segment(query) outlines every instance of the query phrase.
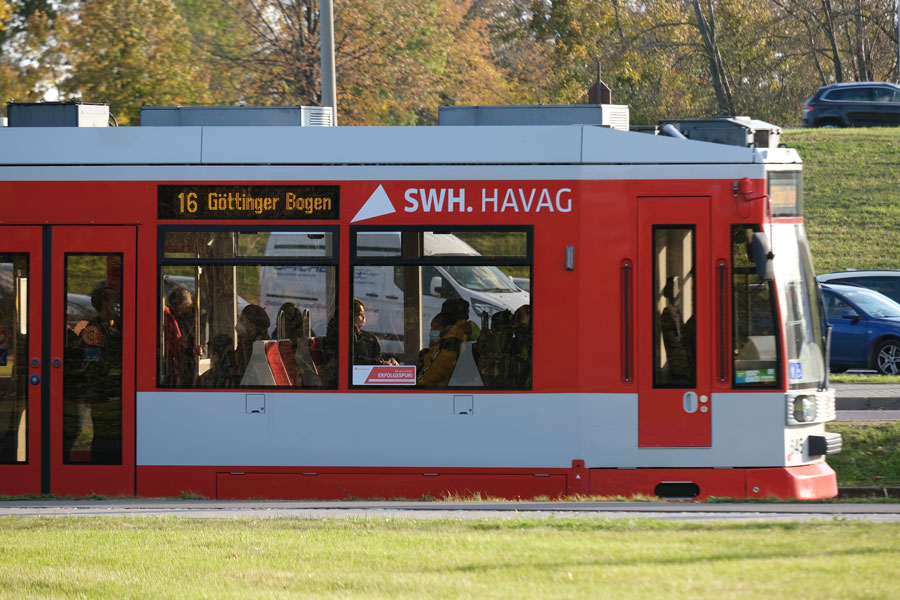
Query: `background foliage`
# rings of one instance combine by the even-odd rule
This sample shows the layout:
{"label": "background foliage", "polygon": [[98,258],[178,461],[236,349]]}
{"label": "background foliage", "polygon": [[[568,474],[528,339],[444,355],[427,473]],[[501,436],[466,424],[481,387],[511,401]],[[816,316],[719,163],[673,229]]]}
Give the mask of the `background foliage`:
{"label": "background foliage", "polygon": [[[661,118],[744,114],[786,126],[799,123],[801,102],[823,83],[848,80],[898,80],[896,0],[334,0],[337,86],[340,124],[432,124],[441,104],[583,103],[599,72],[613,90],[613,102],[631,105],[633,123],[651,123]],[[108,102],[121,124],[135,124],[140,105],[319,105],[319,0],[0,0],[0,96],[21,101],[53,99]]]}

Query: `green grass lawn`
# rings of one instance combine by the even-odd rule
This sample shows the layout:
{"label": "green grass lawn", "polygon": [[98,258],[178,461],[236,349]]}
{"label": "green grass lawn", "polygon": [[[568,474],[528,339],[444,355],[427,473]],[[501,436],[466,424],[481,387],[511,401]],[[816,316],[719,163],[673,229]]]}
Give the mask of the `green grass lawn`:
{"label": "green grass lawn", "polygon": [[590,520],[520,519],[487,521],[386,519],[325,520],[198,520],[150,517],[134,519],[0,518],[0,598],[278,598],[299,597],[362,598],[691,598],[697,600],[731,598],[890,598],[896,596],[895,568],[900,558],[900,524],[825,520],[809,523],[686,524],[645,520]]}
{"label": "green grass lawn", "polygon": [[827,461],[837,474],[839,487],[858,486],[891,487],[900,485],[900,422],[882,421],[873,422],[855,421],[831,422],[825,426],[828,431],[839,433],[843,436],[843,448],[841,452],[827,457]]}
{"label": "green grass lawn", "polygon": [[845,383],[880,384],[895,384],[900,383],[900,376],[888,375],[860,374],[832,373],[830,377],[830,382],[838,384]]}
{"label": "green grass lawn", "polygon": [[804,162],[804,216],[816,272],[821,273],[848,269],[900,269],[900,131],[896,128],[864,128],[860,129],[791,129],[785,131],[781,141],[788,146],[796,148]]}

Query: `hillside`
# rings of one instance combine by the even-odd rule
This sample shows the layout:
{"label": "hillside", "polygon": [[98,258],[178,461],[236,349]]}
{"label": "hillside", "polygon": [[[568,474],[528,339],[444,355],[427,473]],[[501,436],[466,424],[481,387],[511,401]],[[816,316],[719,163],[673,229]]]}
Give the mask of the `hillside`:
{"label": "hillside", "polygon": [[804,214],[816,272],[822,273],[850,268],[863,269],[900,269],[900,130],[893,128],[873,128],[869,129],[786,129],[781,142],[798,150],[804,162]]}

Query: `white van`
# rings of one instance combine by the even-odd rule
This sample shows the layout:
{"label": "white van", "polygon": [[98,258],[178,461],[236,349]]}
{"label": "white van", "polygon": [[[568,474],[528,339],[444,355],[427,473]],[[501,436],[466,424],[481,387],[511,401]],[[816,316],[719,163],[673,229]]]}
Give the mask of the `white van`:
{"label": "white van", "polygon": [[[512,279],[495,266],[452,265],[442,266],[425,265],[421,267],[422,279],[422,340],[427,340],[432,318],[440,312],[443,303],[447,298],[460,297],[469,303],[471,320],[480,325],[485,312],[489,315],[505,310],[513,311],[530,302],[530,294],[516,285]],[[381,338],[383,353],[390,354],[402,352],[403,310],[402,267],[358,266],[354,269],[353,294],[366,305],[367,323],[365,329]],[[310,309],[310,325],[315,335],[323,335],[326,330],[328,309],[326,287],[331,285],[324,266],[281,266],[263,267],[260,278],[260,303],[273,321],[280,306],[288,300],[302,309]],[[357,237],[357,252],[359,257],[400,257],[400,234],[396,232],[358,232]],[[426,256],[481,256],[474,248],[455,235],[425,232],[424,247]],[[307,234],[272,232],[265,251],[267,256],[297,256]]]}

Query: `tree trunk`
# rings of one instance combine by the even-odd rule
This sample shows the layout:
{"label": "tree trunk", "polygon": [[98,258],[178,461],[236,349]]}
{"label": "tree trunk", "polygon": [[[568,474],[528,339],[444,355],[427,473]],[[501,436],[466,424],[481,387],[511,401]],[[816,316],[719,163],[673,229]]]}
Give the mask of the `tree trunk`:
{"label": "tree trunk", "polygon": [[835,78],[836,82],[840,82],[844,81],[842,66],[839,52],[836,40],[836,36],[831,5],[831,0],[822,0],[822,4],[825,15],[824,32],[830,43],[832,51],[832,60],[835,72]]}
{"label": "tree trunk", "polygon": [[711,77],[716,97],[719,115],[736,116],[736,109],[725,71],[723,61],[716,42],[715,33],[715,21],[711,0],[706,1],[710,16],[709,20],[706,19],[698,0],[690,0],[696,16],[697,26],[703,41],[710,68]]}
{"label": "tree trunk", "polygon": [[854,16],[855,30],[855,47],[857,67],[860,81],[867,81],[873,79],[868,58],[868,50],[865,37],[866,31],[866,26],[863,17],[863,10],[860,0],[857,0],[855,4],[855,12]]}

